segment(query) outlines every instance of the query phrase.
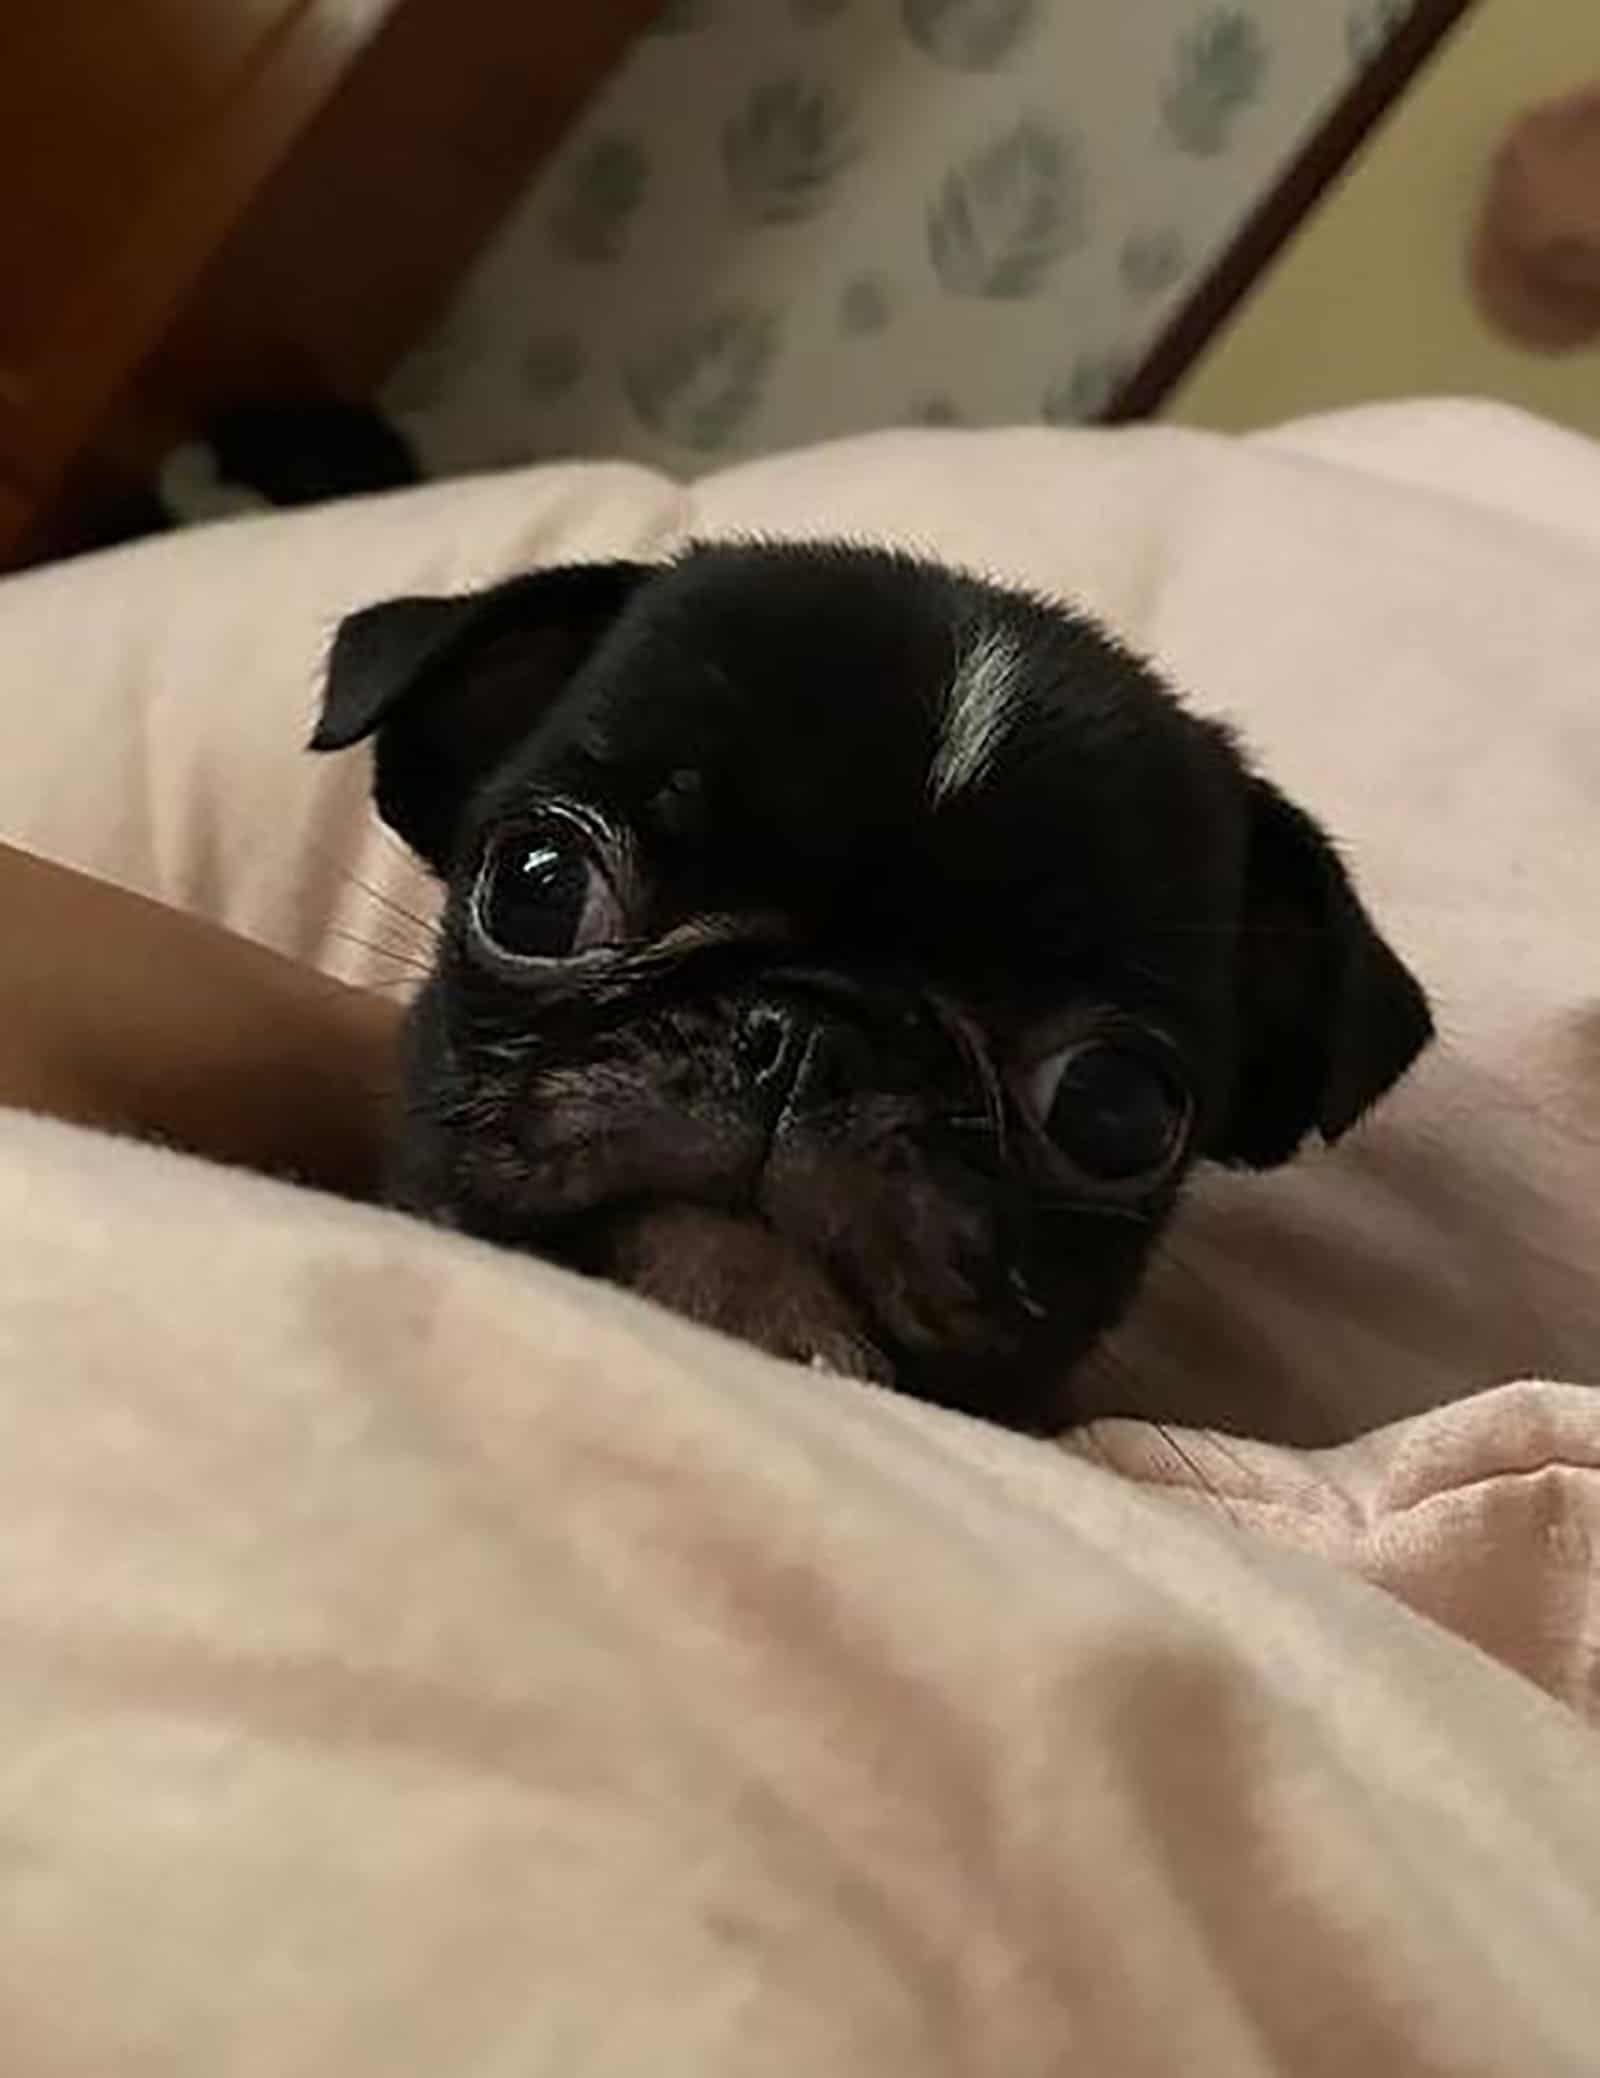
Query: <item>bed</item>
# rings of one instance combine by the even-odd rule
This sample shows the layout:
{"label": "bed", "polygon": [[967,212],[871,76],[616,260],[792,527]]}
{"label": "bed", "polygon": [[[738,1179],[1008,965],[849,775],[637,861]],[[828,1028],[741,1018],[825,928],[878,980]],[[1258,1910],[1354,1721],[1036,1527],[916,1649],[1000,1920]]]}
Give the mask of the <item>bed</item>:
{"label": "bed", "polygon": [[16,577],[0,587],[0,669],[9,688],[0,835],[197,911],[356,981],[398,980],[431,892],[367,813],[360,763],[303,757],[320,656],[340,612],[391,591],[466,586],[537,561],[666,553],[691,533],[837,534],[900,541],[1088,602],[1250,743],[1337,833],[1385,930],[1434,993],[1442,1044],[1351,1140],[1269,1179],[1211,1178],[1195,1192],[1133,1318],[1082,1383],[1083,1425],[1048,1445],[769,1361],[615,1293],[380,1212],[15,1113],[0,1118],[0,1990],[10,2069],[20,2074],[686,2073],[1293,2073],[1593,2073],[1600,2034],[1600,1278],[1599,792],[1600,451],[1492,406],[1383,406],[1233,442],[1178,431],[889,433],[749,464],[689,487],[625,464],[562,464],[202,531]]}

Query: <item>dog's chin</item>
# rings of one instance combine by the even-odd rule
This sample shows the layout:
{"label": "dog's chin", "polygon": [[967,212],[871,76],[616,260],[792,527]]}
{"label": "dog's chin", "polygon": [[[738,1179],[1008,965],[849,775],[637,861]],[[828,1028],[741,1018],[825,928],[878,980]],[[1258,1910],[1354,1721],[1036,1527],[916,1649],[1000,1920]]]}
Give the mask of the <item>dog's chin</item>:
{"label": "dog's chin", "polygon": [[604,1269],[606,1276],[679,1314],[782,1357],[835,1374],[889,1386],[896,1383],[895,1367],[873,1339],[872,1331],[823,1266],[798,1245],[755,1216],[741,1216],[689,1203],[671,1203],[619,1215],[607,1225]]}

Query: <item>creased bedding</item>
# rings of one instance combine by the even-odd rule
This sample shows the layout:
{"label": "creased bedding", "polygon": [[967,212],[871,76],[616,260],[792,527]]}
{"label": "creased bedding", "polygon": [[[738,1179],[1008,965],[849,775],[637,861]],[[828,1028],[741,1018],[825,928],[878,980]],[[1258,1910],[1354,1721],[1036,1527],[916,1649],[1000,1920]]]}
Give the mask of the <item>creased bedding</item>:
{"label": "creased bedding", "polygon": [[[570,2074],[1121,2075],[1589,2078],[1600,2028],[1600,1738],[1531,1683],[1299,1546],[1379,1560],[1438,1481],[1450,1510],[1387,1575],[1418,1606],[1466,1592],[1468,1631],[1499,1615],[1526,1670],[1571,1693],[1561,1580],[1597,1479],[1574,1448],[1567,1506],[1526,1508],[1506,1465],[1494,1574],[1479,1564],[1474,1493],[1422,1416],[1336,1465],[1252,1451],[1229,1519],[1070,1454],[762,1358],[612,1293],[397,1218],[14,1115],[0,1150],[0,2025],[17,2078]],[[1536,1417],[1557,1442],[1559,1395]]]}
{"label": "creased bedding", "polygon": [[901,540],[1090,601],[1251,742],[1342,838],[1376,913],[1436,996],[1444,1043],[1367,1127],[1274,1178],[1213,1178],[1194,1194],[1138,1310],[1083,1388],[1090,1423],[1055,1449],[768,1362],[615,1294],[397,1219],[11,1113],[0,1126],[0,2063],[17,2075],[767,2073],[1592,2074],[1600,2065],[1600,1414],[1600,1001],[1596,994],[1600,453],[1506,412],[1445,405],[1365,412],[1233,445],[1179,433],[888,435],[747,466],[687,491],[631,468],[571,465],[224,529],[27,576],[0,587],[0,672],[10,690],[0,832],[363,979],[390,979],[429,891],[366,816],[360,768],[300,757],[319,653],[340,610],[384,593],[486,580],[531,560],[664,552],[691,531],[837,532]]}

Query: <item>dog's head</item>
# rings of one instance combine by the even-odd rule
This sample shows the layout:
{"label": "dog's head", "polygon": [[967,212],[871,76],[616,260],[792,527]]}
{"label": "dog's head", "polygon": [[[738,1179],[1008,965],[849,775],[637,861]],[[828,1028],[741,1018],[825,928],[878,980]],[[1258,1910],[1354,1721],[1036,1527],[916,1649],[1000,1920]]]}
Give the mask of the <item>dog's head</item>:
{"label": "dog's head", "polygon": [[395,1151],[394,1196],[426,1216],[611,1277],[768,1347],[1029,1428],[1058,1419],[1069,1367],[1120,1314],[1191,1163],[1278,1164],[1311,1132],[1335,1139],[1403,1072],[1431,1032],[1421,990],[1373,929],[1327,839],[1309,817],[1246,767],[1224,729],[1188,713],[1146,668],[1078,614],[913,559],[850,547],[698,547],[665,567],[620,563],[547,570],[469,597],[397,600],[353,615],[337,634],[316,747],[336,750],[374,732],[377,807],[447,885],[435,968],[409,1023],[406,1114]]}

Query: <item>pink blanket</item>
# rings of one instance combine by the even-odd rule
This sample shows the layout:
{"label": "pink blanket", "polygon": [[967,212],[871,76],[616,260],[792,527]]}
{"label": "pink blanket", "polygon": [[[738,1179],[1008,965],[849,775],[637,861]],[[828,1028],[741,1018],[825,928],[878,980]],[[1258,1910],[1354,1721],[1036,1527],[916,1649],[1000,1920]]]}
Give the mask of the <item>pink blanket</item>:
{"label": "pink blanket", "polygon": [[1164,1430],[1134,1420],[1093,1423],[1068,1440],[1075,1453],[1240,1526],[1314,1553],[1358,1573],[1557,1696],[1590,1722],[1600,1724],[1600,1424],[1593,1387],[1523,1382],[1488,1391],[1334,1448],[1301,1452],[1208,1432]]}
{"label": "pink blanket", "polygon": [[1174,1438],[1229,1504],[1203,1501],[1145,1430],[1099,1432],[1136,1481],[1065,1452],[755,1356],[628,1299],[399,1219],[15,1116],[0,1151],[0,1998],[7,2072],[26,2078],[552,2073],[1046,2078],[1063,2070],[1205,2078],[1593,2077],[1600,2017],[1600,1738],[1531,1683],[1305,1549],[1357,1562],[1568,1696],[1593,1702],[1594,1628],[1579,1606],[1597,1490],[1582,1393],[1528,1387],[1321,1457]]}

